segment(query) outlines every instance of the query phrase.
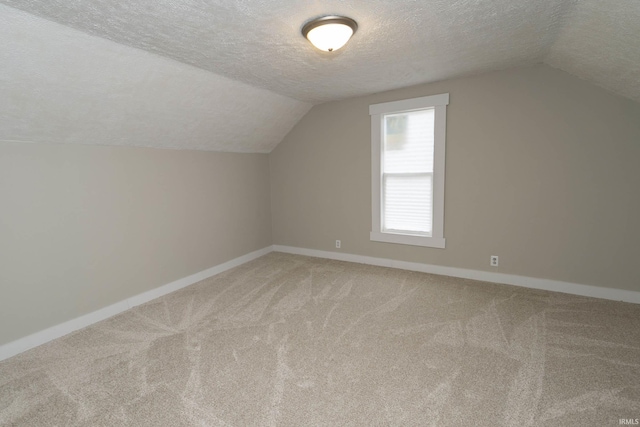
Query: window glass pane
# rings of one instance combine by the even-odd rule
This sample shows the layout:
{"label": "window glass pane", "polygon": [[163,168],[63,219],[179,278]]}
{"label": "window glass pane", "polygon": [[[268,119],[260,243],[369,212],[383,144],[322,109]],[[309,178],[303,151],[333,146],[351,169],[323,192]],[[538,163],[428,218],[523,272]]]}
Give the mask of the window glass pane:
{"label": "window glass pane", "polygon": [[429,109],[397,114],[389,114],[384,116],[383,147],[383,173],[418,173],[433,172],[434,138],[434,125],[435,109]]}
{"label": "window glass pane", "polygon": [[412,174],[406,175],[384,174],[383,179],[383,231],[407,231],[431,235],[432,230],[432,174]]}

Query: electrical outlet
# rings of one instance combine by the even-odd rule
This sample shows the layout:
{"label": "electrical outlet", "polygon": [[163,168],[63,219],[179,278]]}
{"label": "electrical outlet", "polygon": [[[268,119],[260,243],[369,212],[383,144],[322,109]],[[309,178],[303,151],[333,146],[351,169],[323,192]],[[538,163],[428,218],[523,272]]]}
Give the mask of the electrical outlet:
{"label": "electrical outlet", "polygon": [[336,240],[335,247],[339,249],[341,248],[341,240]]}
{"label": "electrical outlet", "polygon": [[491,256],[490,259],[490,265],[493,267],[497,267],[499,264],[499,257],[497,256]]}

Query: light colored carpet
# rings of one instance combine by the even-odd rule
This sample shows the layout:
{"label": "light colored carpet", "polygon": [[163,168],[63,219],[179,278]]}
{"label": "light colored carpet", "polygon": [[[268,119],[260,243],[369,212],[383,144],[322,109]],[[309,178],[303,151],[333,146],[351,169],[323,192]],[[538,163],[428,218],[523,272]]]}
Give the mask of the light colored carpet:
{"label": "light colored carpet", "polygon": [[618,426],[619,419],[640,418],[640,306],[433,275],[276,253],[271,254],[0,363],[0,424],[14,426],[384,426]]}

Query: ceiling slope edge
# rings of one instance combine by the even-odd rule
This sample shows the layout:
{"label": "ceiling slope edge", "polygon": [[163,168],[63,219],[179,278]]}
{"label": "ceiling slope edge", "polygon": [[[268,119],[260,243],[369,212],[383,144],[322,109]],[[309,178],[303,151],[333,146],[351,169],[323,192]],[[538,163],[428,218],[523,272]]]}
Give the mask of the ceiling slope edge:
{"label": "ceiling slope edge", "polygon": [[128,146],[251,153],[269,153],[309,110],[312,105],[161,56],[88,34],[7,6],[0,4],[0,141]]}
{"label": "ceiling slope edge", "polygon": [[638,42],[640,38],[640,2],[622,2],[595,0],[583,0],[575,3],[565,17],[563,25],[544,59],[544,63],[567,72],[625,98],[640,102],[640,47]]}

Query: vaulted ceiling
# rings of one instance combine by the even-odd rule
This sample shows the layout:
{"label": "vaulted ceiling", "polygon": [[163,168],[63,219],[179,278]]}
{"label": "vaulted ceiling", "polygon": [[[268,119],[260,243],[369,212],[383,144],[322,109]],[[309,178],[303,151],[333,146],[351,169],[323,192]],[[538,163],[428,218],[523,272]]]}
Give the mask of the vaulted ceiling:
{"label": "vaulted ceiling", "polygon": [[[12,133],[0,127],[0,139],[36,139],[47,132],[64,142],[107,143],[107,137],[119,144],[238,151],[269,152],[313,104],[486,71],[545,62],[623,96],[640,101],[640,1],[597,0],[356,0],[350,1],[268,0],[144,0],[126,3],[119,0],[0,0],[8,6],[26,11],[29,15],[8,7],[0,7],[0,58],[4,63],[0,69],[0,95],[16,86],[23,91],[13,94],[14,103],[0,102],[0,112],[16,122]],[[344,49],[330,54],[317,51],[299,34],[303,22],[326,13],[350,16],[360,24],[357,33]],[[59,103],[56,107],[46,105],[48,101]]]}

